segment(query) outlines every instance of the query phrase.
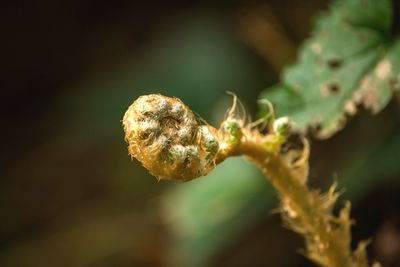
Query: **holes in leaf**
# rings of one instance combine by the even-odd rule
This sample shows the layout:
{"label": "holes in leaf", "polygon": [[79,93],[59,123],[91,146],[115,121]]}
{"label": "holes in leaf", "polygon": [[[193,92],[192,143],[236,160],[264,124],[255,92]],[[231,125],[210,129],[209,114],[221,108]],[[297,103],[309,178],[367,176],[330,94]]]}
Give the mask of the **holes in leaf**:
{"label": "holes in leaf", "polygon": [[331,59],[327,61],[328,66],[330,70],[335,70],[339,69],[342,65],[342,61],[338,59]]}
{"label": "holes in leaf", "polygon": [[336,95],[340,92],[341,88],[338,82],[334,82],[327,84],[322,84],[324,85],[320,86],[320,91],[322,96],[325,97],[332,95]]}
{"label": "holes in leaf", "polygon": [[314,124],[309,125],[307,129],[310,134],[314,136],[318,136],[318,135],[322,130],[323,129],[322,124],[321,122],[314,122]]}
{"label": "holes in leaf", "polygon": [[329,92],[332,94],[338,94],[340,91],[341,90],[339,84],[336,82],[332,82],[334,83],[330,83],[328,86]]}

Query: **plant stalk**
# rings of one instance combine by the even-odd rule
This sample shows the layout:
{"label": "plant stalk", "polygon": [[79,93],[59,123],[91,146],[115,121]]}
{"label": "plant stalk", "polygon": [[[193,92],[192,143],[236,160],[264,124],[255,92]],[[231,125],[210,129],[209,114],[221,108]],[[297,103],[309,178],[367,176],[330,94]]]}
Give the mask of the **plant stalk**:
{"label": "plant stalk", "polygon": [[351,267],[351,257],[350,248],[343,248],[339,240],[333,236],[330,230],[330,225],[325,215],[318,212],[320,209],[320,203],[315,203],[315,198],[309,197],[314,194],[305,183],[301,183],[297,178],[293,177],[291,170],[286,166],[279,157],[270,154],[263,148],[262,143],[252,142],[252,139],[248,139],[240,145],[244,155],[248,156],[250,160],[257,164],[278,192],[282,200],[289,201],[292,208],[304,225],[304,228],[308,230],[311,237],[317,240],[320,246],[319,252],[322,253],[321,257],[327,259],[326,266],[333,267]]}
{"label": "plant stalk", "polygon": [[[268,149],[265,144],[265,136],[262,135],[255,131],[245,131],[248,129],[241,129],[244,130],[239,142],[222,152],[217,160],[218,163],[230,156],[244,155],[258,166],[270,181],[279,194],[282,202],[287,204],[291,209],[289,221],[289,227],[302,235],[305,239],[307,250],[305,253],[309,258],[319,265],[329,267],[339,267],[368,266],[368,264],[364,264],[353,263],[353,256],[350,246],[350,228],[346,234],[348,238],[348,242],[344,242],[335,233],[332,222],[335,217],[331,214],[327,215],[326,211],[322,210],[323,201],[317,192],[309,189],[305,182],[300,180],[293,171],[281,157],[278,152]],[[292,227],[290,221],[293,219],[300,228]]]}

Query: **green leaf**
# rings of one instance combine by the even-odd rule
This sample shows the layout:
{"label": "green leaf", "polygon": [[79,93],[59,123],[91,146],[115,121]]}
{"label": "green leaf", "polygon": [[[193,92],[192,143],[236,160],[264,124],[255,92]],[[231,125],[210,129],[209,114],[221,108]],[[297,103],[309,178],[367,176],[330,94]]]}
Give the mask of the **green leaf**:
{"label": "green leaf", "polygon": [[279,116],[289,116],[298,128],[304,130],[311,128],[317,129],[316,136],[322,138],[327,138],[343,127],[348,117],[355,114],[360,105],[374,113],[381,111],[387,104],[391,98],[394,90],[400,89],[400,40],[391,36],[392,10],[390,0],[349,0],[347,1],[337,1],[332,6],[329,14],[320,17],[317,21],[312,36],[304,42],[301,49],[298,62],[284,71],[282,77],[282,83],[269,89],[262,93],[261,98],[265,98],[273,103]]}

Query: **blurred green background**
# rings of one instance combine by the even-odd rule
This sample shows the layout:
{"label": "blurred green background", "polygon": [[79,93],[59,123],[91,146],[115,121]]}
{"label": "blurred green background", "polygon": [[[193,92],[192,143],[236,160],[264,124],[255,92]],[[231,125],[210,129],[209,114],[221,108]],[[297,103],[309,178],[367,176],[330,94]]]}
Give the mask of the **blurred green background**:
{"label": "blurred green background", "polygon": [[[3,146],[0,164],[1,189],[0,252],[0,266],[46,266],[119,267],[142,266],[166,267],[225,266],[312,266],[297,250],[302,247],[301,238],[281,227],[279,216],[273,212],[277,205],[275,193],[258,170],[242,158],[229,159],[208,176],[189,183],[159,182],[128,156],[121,121],[125,110],[140,94],[159,93],[178,97],[214,125],[218,125],[232,101],[225,91],[237,93],[254,119],[257,113],[256,100],[261,91],[277,82],[281,68],[295,60],[297,47],[310,33],[314,16],[327,8],[327,2],[321,0],[295,1],[163,1],[145,2],[120,0],[116,1],[89,1],[41,0],[24,3],[10,0],[1,10],[2,40],[2,102],[1,108]],[[394,100],[382,113],[374,117],[369,114],[361,114],[350,122],[344,131],[325,141],[312,140],[311,184],[326,189],[335,177],[345,189],[342,197],[353,200],[353,217],[358,221],[353,234],[355,241],[372,236],[374,241],[369,248],[371,259],[378,259],[386,266],[400,266],[400,119],[398,102]]]}

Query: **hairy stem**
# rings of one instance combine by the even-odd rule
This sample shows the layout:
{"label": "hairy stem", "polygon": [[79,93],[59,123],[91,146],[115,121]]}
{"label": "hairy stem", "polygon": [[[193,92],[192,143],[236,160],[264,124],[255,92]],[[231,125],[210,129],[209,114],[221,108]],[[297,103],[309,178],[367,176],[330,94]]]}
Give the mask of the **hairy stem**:
{"label": "hairy stem", "polygon": [[[335,228],[333,221],[341,219],[335,217],[329,212],[323,209],[324,203],[324,198],[318,193],[309,189],[304,180],[300,179],[290,166],[282,158],[279,151],[269,149],[265,144],[265,137],[257,132],[243,129],[243,134],[239,142],[225,150],[222,150],[218,162],[229,156],[243,155],[256,164],[270,180],[272,184],[279,194],[283,204],[291,210],[285,216],[284,205],[282,208],[284,218],[289,227],[303,235],[305,239],[307,248],[306,255],[316,263],[322,266],[337,267],[368,266],[367,260],[361,260],[355,259],[353,263],[353,254],[350,247],[350,226],[351,222],[348,218],[344,218],[345,229],[339,235]],[[345,213],[349,211],[350,205],[345,208]],[[332,195],[334,203],[337,195]]]}
{"label": "hairy stem", "polygon": [[[320,203],[315,203],[315,198],[309,197],[313,194],[307,186],[292,176],[291,172],[282,162],[278,157],[269,155],[261,150],[257,150],[258,154],[250,150],[245,151],[248,144],[244,143],[244,151],[249,157],[253,161],[258,165],[263,172],[270,180],[272,184],[278,192],[282,200],[289,201],[291,206],[299,219],[304,225],[304,229],[307,229],[312,238],[319,242],[319,250],[321,258],[326,258],[326,266],[344,267],[351,266],[351,261],[349,248],[343,248],[336,238],[332,234],[329,230],[330,226],[326,219],[325,215],[318,212]],[[252,147],[257,144],[251,144]]]}

